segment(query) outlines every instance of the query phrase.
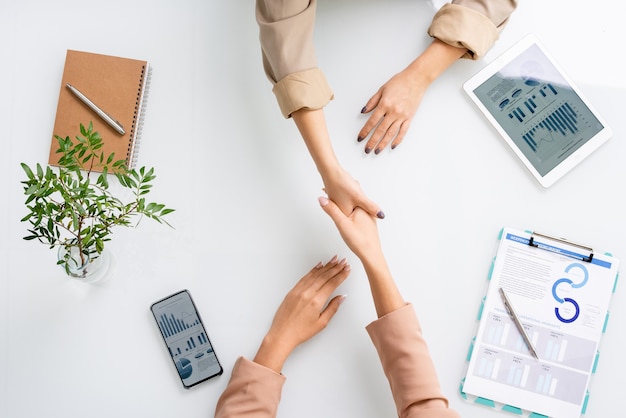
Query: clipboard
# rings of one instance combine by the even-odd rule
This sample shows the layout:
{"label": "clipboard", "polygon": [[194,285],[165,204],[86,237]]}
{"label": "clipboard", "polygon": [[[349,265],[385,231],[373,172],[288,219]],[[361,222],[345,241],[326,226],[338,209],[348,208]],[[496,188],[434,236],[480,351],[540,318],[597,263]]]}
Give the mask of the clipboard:
{"label": "clipboard", "polygon": [[[592,247],[535,232],[504,228],[500,231],[498,248],[488,274],[485,294],[481,301],[477,317],[475,337],[471,341],[459,390],[463,400],[476,404],[526,417],[579,417],[585,413],[590,397],[589,387],[599,363],[600,343],[608,325],[610,300],[617,288],[619,260],[608,253],[596,254]],[[505,289],[538,356],[534,358],[498,294],[500,288]]]}

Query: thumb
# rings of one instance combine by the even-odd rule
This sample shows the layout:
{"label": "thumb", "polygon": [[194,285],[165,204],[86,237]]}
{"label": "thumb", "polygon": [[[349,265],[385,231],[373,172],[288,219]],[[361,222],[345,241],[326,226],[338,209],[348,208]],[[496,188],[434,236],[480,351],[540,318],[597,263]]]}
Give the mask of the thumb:
{"label": "thumb", "polygon": [[331,218],[337,224],[341,219],[345,217],[344,213],[340,209],[334,202],[329,199],[325,197],[319,197],[318,200],[322,208]]}
{"label": "thumb", "polygon": [[339,295],[341,296],[336,296],[329,302],[324,310],[320,313],[320,318],[325,327],[330,321],[338,311],[339,307],[346,299],[346,295]]}
{"label": "thumb", "polygon": [[371,112],[375,107],[377,107],[379,102],[382,95],[382,88],[381,88],[369,99],[365,106],[361,109],[361,113],[363,114]]}
{"label": "thumb", "polygon": [[382,219],[386,218],[384,213],[380,208],[374,201],[368,199],[363,202],[364,206],[361,208],[363,209],[367,212],[368,212],[370,216],[377,217],[378,219]]}

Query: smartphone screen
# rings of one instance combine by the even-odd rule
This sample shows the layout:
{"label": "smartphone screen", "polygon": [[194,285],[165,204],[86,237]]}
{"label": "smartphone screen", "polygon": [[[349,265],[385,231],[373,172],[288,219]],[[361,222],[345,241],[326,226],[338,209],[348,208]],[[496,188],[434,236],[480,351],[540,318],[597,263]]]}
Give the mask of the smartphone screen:
{"label": "smartphone screen", "polygon": [[217,358],[202,321],[189,292],[185,289],[152,304],[151,310],[185,389],[222,374],[223,370]]}

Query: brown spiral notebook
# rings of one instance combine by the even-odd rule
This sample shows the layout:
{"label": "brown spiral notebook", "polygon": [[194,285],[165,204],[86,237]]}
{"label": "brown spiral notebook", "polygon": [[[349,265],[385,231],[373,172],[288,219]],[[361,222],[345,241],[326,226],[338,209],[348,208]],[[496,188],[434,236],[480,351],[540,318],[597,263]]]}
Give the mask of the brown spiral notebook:
{"label": "brown spiral notebook", "polygon": [[[67,50],[50,150],[49,165],[58,165],[59,154],[57,154],[58,144],[55,135],[74,139],[80,132],[80,123],[87,127],[92,121],[94,130],[100,133],[104,143],[102,150],[105,156],[115,152],[115,160],[125,159],[128,167],[133,169],[137,157],[151,75],[151,69],[147,61],[119,57],[71,50]],[[124,134],[118,132],[68,89],[67,84],[71,84],[99,108],[122,125]],[[102,171],[96,165],[93,171]]]}

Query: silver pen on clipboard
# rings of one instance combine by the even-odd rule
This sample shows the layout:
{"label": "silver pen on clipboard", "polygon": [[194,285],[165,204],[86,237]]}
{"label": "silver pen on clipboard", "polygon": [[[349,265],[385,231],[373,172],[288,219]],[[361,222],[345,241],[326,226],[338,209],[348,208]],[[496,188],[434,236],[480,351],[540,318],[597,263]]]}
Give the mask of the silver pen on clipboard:
{"label": "silver pen on clipboard", "polygon": [[533,344],[521,322],[510,301],[502,287],[500,287],[499,292],[503,301],[505,308],[518,329],[531,354],[535,359],[539,360],[539,359]]}
{"label": "silver pen on clipboard", "polygon": [[66,86],[78,99],[86,105],[108,124],[117,132],[121,135],[125,135],[125,131],[122,125],[116,120],[104,111],[71,84],[67,83]]}

